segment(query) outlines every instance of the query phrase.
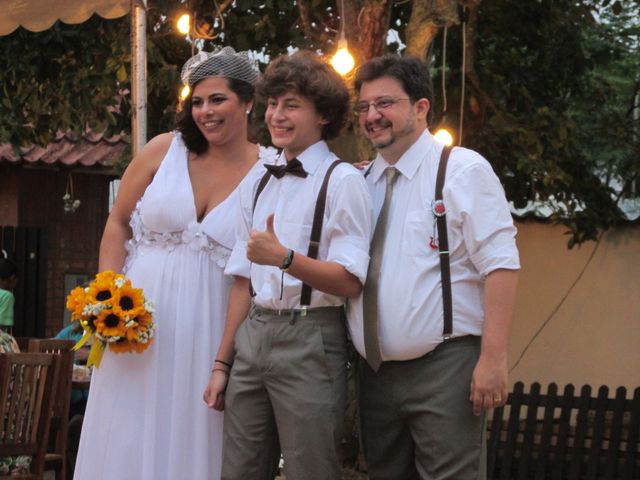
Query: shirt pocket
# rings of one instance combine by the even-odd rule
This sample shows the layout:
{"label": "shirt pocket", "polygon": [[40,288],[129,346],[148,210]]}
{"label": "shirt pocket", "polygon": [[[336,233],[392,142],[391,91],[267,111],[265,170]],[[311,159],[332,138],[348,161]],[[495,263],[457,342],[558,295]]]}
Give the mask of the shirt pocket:
{"label": "shirt pocket", "polygon": [[281,244],[288,248],[300,253],[306,255],[308,250],[311,231],[311,226],[297,223],[283,222],[276,227],[276,234]]}
{"label": "shirt pocket", "polygon": [[407,212],[403,233],[401,250],[403,254],[411,256],[418,256],[431,255],[434,251],[430,246],[430,241],[434,231],[433,216],[430,212],[424,211]]}

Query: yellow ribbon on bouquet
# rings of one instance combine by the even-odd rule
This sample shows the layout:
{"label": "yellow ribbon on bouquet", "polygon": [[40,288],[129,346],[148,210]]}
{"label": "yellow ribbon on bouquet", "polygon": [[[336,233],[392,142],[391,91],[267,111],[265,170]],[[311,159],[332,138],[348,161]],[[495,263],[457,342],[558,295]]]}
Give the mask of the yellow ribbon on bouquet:
{"label": "yellow ribbon on bouquet", "polygon": [[[87,361],[87,367],[94,365],[99,368],[101,361],[105,348],[104,342],[97,340],[93,342]],[[76,351],[84,346],[89,339],[91,338],[92,334],[90,331],[85,330],[83,336],[76,344],[71,350]]]}

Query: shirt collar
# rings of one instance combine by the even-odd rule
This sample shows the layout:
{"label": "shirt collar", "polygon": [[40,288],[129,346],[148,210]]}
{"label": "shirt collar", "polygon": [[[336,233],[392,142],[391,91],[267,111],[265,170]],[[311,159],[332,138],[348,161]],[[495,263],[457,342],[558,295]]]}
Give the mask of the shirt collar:
{"label": "shirt collar", "polygon": [[[296,157],[302,164],[305,170],[308,174],[313,175],[319,166],[324,160],[331,153],[327,144],[324,140],[320,140],[306,149]],[[281,165],[287,162],[283,151],[280,155],[276,163]]]}
{"label": "shirt collar", "polygon": [[[403,175],[409,179],[412,179],[421,164],[437,143],[429,131],[425,129],[418,139],[407,149],[394,166]],[[371,171],[370,175],[374,183],[378,181],[387,167],[391,165],[378,153],[371,167]]]}

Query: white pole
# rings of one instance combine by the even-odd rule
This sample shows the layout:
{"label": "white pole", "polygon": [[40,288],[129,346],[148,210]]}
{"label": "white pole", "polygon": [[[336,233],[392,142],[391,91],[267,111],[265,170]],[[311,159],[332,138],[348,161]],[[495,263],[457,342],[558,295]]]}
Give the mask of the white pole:
{"label": "white pole", "polygon": [[132,153],[134,157],[138,154],[147,141],[147,103],[146,80],[146,12],[147,0],[131,0],[131,45],[132,59],[131,63],[132,67],[131,77],[132,95],[132,136],[131,141]]}

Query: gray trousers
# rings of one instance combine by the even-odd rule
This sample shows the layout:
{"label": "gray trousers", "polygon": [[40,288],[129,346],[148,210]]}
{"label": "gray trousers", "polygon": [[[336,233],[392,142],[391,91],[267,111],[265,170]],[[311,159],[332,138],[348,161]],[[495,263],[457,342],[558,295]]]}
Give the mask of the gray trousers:
{"label": "gray trousers", "polygon": [[307,310],[305,317],[296,311],[278,312],[254,307],[236,334],[236,353],[226,393],[222,476],[222,480],[273,480],[274,460],[278,458],[278,444],[284,456],[284,471],[288,480],[336,480],[340,478],[341,463],[337,451],[344,434],[344,414],[346,399],[346,368],[347,362],[345,318],[342,307],[330,307]]}
{"label": "gray trousers", "polygon": [[428,354],[415,360],[383,362],[376,374],[361,357],[358,366],[358,398],[363,449],[368,466],[370,480],[482,480],[486,478],[485,415],[474,416],[469,398],[471,377],[480,354],[480,337],[469,336],[453,339],[444,343]]}

